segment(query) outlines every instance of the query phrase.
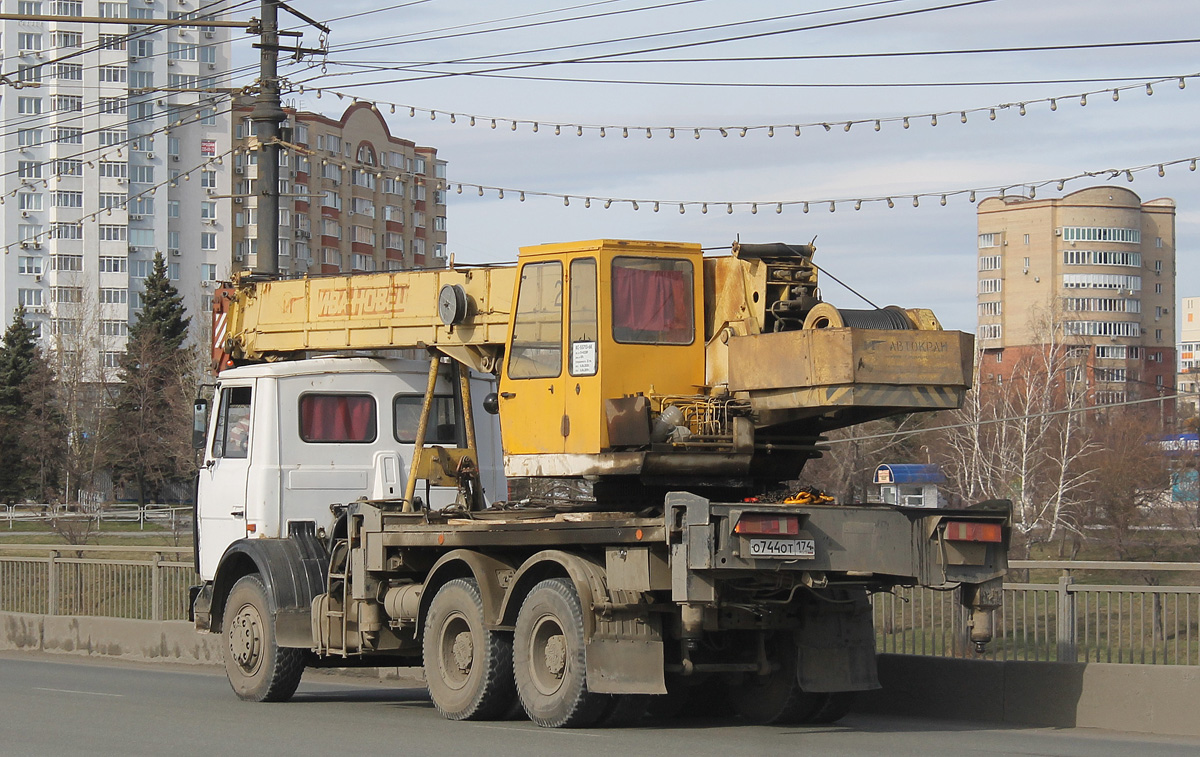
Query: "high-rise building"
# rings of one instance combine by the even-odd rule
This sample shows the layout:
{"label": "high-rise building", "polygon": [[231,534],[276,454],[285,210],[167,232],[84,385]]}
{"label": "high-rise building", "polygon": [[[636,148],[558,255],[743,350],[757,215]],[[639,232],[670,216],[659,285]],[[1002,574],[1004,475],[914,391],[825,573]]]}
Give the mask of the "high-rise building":
{"label": "high-rise building", "polygon": [[[0,115],[7,135],[0,153],[0,191],[8,200],[0,209],[6,255],[0,268],[0,309],[7,324],[18,304],[26,306],[30,321],[52,353],[75,355],[86,377],[112,376],[127,339],[128,325],[141,306],[142,284],[157,251],[166,257],[169,274],[193,316],[205,306],[203,283],[227,274],[231,252],[228,239],[230,162],[214,163],[230,149],[229,98],[214,91],[229,82],[228,30],[202,24],[220,13],[219,4],[199,5],[193,0],[114,2],[95,0],[20,0],[5,9],[53,20],[0,20],[0,47],[16,69],[18,84],[0,97]],[[89,17],[145,19],[145,25],[97,23],[78,20]],[[195,19],[197,25],[155,26],[151,19]],[[205,318],[192,318],[198,337]]]}
{"label": "high-rise building", "polygon": [[1086,381],[1092,400],[1105,404],[1174,393],[1175,372],[1175,203],[1168,198],[1144,202],[1133,192],[1120,187],[1103,186],[1080,190],[1062,198],[990,197],[978,206],[978,340],[981,351],[981,383],[1008,378],[1023,354],[1055,341],[1075,357],[1072,380]]}
{"label": "high-rise building", "polygon": [[1183,297],[1180,303],[1179,369],[1176,385],[1179,394],[1180,416],[1185,417],[1200,415],[1200,297]]}
{"label": "high-rise building", "polygon": [[[281,273],[335,273],[341,271],[381,271],[442,267],[446,264],[446,163],[437,159],[435,149],[392,136],[382,115],[368,103],[352,104],[338,120],[286,107],[285,141],[294,146],[281,151],[280,179],[279,266]],[[253,268],[257,261],[257,150],[237,152],[234,165],[234,267]],[[246,147],[253,132],[250,101],[239,101],[236,110],[235,144]]]}

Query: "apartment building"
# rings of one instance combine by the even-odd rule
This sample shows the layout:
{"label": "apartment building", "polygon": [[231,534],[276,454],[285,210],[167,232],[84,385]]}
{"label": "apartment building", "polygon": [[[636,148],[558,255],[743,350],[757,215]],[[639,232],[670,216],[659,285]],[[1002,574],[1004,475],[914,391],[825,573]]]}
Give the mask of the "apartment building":
{"label": "apartment building", "polygon": [[[136,0],[128,3],[91,0],[20,0],[6,11],[54,17],[50,20],[0,20],[0,46],[18,75],[0,102],[0,115],[7,128],[0,156],[3,238],[9,248],[0,267],[0,309],[7,324],[18,304],[25,306],[31,323],[51,353],[74,355],[89,378],[113,374],[126,343],[128,327],[141,305],[142,285],[157,251],[166,256],[170,277],[193,315],[211,305],[205,287],[227,274],[232,251],[226,226],[229,222],[229,162],[214,163],[230,152],[230,100],[214,90],[229,83],[228,29],[202,26],[202,19],[219,13],[219,5],[199,5],[193,0]],[[146,24],[101,24],[79,21],[81,17],[145,19]],[[197,24],[168,27],[151,25],[152,19],[197,20]],[[206,319],[192,318],[198,335]]]}
{"label": "apartment building", "polygon": [[1185,297],[1180,300],[1180,305],[1179,368],[1176,384],[1179,395],[1180,417],[1190,417],[1200,415],[1200,297]]}
{"label": "apartment building", "polygon": [[1093,401],[1106,403],[1173,394],[1176,374],[1175,301],[1175,203],[1169,199],[1143,200],[1124,187],[1102,186],[1077,191],[1061,198],[991,197],[978,203],[978,338],[981,353],[981,383],[1003,383],[1028,350],[1043,350],[1048,342],[1060,343],[1073,359],[1069,379],[1086,382]]}
{"label": "apartment building", "polygon": [[[337,119],[285,107],[284,141],[295,146],[282,151],[280,170],[279,268],[281,274],[327,273],[445,267],[446,263],[446,163],[437,158],[436,150],[393,136],[383,116],[369,103],[354,103]],[[235,156],[233,257],[235,267],[254,268],[257,254],[257,151],[249,150]],[[252,102],[239,100],[236,110],[235,144],[250,146],[254,128],[249,118]]]}

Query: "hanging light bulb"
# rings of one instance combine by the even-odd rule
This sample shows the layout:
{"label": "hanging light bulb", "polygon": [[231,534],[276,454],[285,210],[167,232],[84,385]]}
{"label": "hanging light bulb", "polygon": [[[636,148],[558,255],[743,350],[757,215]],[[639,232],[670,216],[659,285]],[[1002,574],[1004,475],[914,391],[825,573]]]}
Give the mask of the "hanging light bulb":
{"label": "hanging light bulb", "polygon": [[776,208],[776,212],[777,214],[781,214],[783,209],[783,204],[781,203],[777,203]]}
{"label": "hanging light bulb", "polygon": [[774,138],[774,126],[772,125],[773,126],[768,126],[767,132],[767,136],[770,138]]}
{"label": "hanging light bulb", "polygon": [[720,135],[724,138],[724,137],[728,137],[728,133],[726,129],[724,127],[720,127],[719,130]]}
{"label": "hanging light bulb", "polygon": [[1086,93],[1080,96],[1080,106],[1086,106],[1087,104],[1087,97]]}
{"label": "hanging light bulb", "polygon": [[1051,98],[1049,101],[1051,111],[1057,111],[1057,103],[1055,98]]}
{"label": "hanging light bulb", "polygon": [[504,199],[504,190],[499,188],[498,193],[498,199]]}
{"label": "hanging light bulb", "polygon": [[902,120],[902,125],[904,129],[910,129],[910,124],[909,117],[905,116]]}
{"label": "hanging light bulb", "polygon": [[1119,90],[1115,88],[1112,91],[1112,97],[1114,101],[1119,101]]}
{"label": "hanging light bulb", "polygon": [[490,121],[490,128],[493,129],[493,130],[497,128],[497,120],[493,117]]}
{"label": "hanging light bulb", "polygon": [[1062,192],[1065,186],[1065,181],[1060,179],[1057,183],[1057,190]]}
{"label": "hanging light bulb", "polygon": [[1164,166],[1160,164],[1158,167],[1158,173],[1159,177],[1164,177],[1165,175],[1165,171]]}
{"label": "hanging light bulb", "polygon": [[796,125],[794,130],[794,134],[797,138],[801,136],[801,127],[798,125]]}
{"label": "hanging light bulb", "polygon": [[836,204],[834,201],[830,201],[829,207],[829,211],[832,213],[836,211]]}
{"label": "hanging light bulb", "polygon": [[483,186],[478,186],[478,195],[482,197],[485,194]]}
{"label": "hanging light bulb", "polygon": [[660,205],[658,201],[653,202],[653,212],[658,213],[660,208]]}
{"label": "hanging light bulb", "polygon": [[877,133],[881,130],[881,121],[877,119],[874,123],[874,129]]}
{"label": "hanging light bulb", "polygon": [[1126,178],[1128,182],[1132,182],[1134,181],[1134,177],[1131,171],[1130,170],[1126,170],[1125,175],[1126,173]]}
{"label": "hanging light bulb", "polygon": [[855,201],[854,208],[856,211],[860,211],[862,206],[862,200],[860,199]]}
{"label": "hanging light bulb", "polygon": [[668,132],[668,135],[670,139],[674,139],[675,137],[675,128],[671,127]]}
{"label": "hanging light bulb", "polygon": [[476,124],[476,120],[474,116],[470,116],[469,121],[469,126],[474,127]]}
{"label": "hanging light bulb", "polygon": [[681,214],[685,214],[686,210],[685,211],[685,206],[682,202],[679,205],[679,213]]}
{"label": "hanging light bulb", "polygon": [[931,126],[932,126],[936,127],[938,123],[937,120],[937,114],[931,114]]}
{"label": "hanging light bulb", "polygon": [[535,122],[532,123],[532,132],[534,133],[538,133],[539,129],[539,123],[535,121]]}
{"label": "hanging light bulb", "polygon": [[989,120],[993,120],[992,121],[996,120],[996,112],[995,108],[991,108],[990,110],[989,108]]}
{"label": "hanging light bulb", "polygon": [[894,208],[894,203],[893,198],[889,197],[887,198],[886,199],[886,203],[889,209]]}
{"label": "hanging light bulb", "polygon": [[914,195],[912,199],[913,199],[913,207],[919,207],[919,197],[918,195]]}
{"label": "hanging light bulb", "polygon": [[458,183],[457,188],[457,194],[462,194],[463,192],[463,185]]}
{"label": "hanging light bulb", "polygon": [[590,198],[585,198],[584,205],[585,208],[590,208],[591,203]]}
{"label": "hanging light bulb", "polygon": [[391,114],[395,114],[396,110],[396,105],[391,103],[390,108],[390,112]]}
{"label": "hanging light bulb", "polygon": [[316,91],[316,95],[317,99],[321,99],[322,95],[322,91],[321,89],[317,89]]}
{"label": "hanging light bulb", "polygon": [[702,203],[701,206],[701,213],[703,214],[707,214],[708,210],[708,204],[706,203]]}
{"label": "hanging light bulb", "polygon": [[748,132],[748,128],[746,127],[742,127],[739,136],[742,138],[746,137]]}
{"label": "hanging light bulb", "polygon": [[1035,199],[1036,197],[1036,189],[1035,187],[1031,185],[1029,189],[1029,198],[1031,199]]}
{"label": "hanging light bulb", "polygon": [[969,194],[969,198],[968,198],[970,203],[974,203],[976,200],[976,194],[974,190],[971,190]]}
{"label": "hanging light bulb", "polygon": [[1184,77],[1180,77],[1178,87],[1179,85],[1179,89],[1185,89],[1186,87],[1186,82]]}
{"label": "hanging light bulb", "polygon": [[947,197],[943,194],[940,198],[940,205],[942,206],[946,206],[947,202]]}
{"label": "hanging light bulb", "polygon": [[607,199],[604,204],[604,208],[607,209],[611,207],[612,201],[611,199]]}
{"label": "hanging light bulb", "polygon": [[456,114],[452,113],[450,113],[449,118],[450,122],[453,124],[457,123],[456,122]]}
{"label": "hanging light bulb", "polygon": [[583,136],[583,127],[581,126],[576,126],[576,134],[579,138]]}
{"label": "hanging light bulb", "polygon": [[563,198],[564,202],[564,206],[569,206],[570,204],[570,197],[568,196],[564,196]]}
{"label": "hanging light bulb", "polygon": [[809,203],[807,202],[803,202],[802,207],[802,212],[805,214],[809,213]]}
{"label": "hanging light bulb", "polygon": [[511,131],[517,131],[518,126],[517,121],[515,121],[515,120],[511,122]]}
{"label": "hanging light bulb", "polygon": [[410,107],[410,118],[411,118],[415,117],[416,111],[415,107]]}
{"label": "hanging light bulb", "polygon": [[1151,83],[1147,83],[1146,88],[1146,92],[1147,96],[1151,96],[1154,94],[1153,90],[1152,85]]}
{"label": "hanging light bulb", "polygon": [[599,130],[599,134],[602,139],[606,136],[606,131],[605,127],[601,126]]}
{"label": "hanging light bulb", "polygon": [[849,131],[850,133],[853,123],[852,121],[849,121],[845,123],[844,127],[844,131],[848,133]]}
{"label": "hanging light bulb", "polygon": [[636,200],[632,201],[631,200],[632,205],[632,209],[636,211],[640,208]]}
{"label": "hanging light bulb", "polygon": [[757,203],[752,203],[751,206],[751,214],[756,216],[757,212]]}
{"label": "hanging light bulb", "polygon": [[1194,172],[1196,169],[1197,165],[1197,161],[1196,159],[1192,159],[1189,166],[1189,170]]}
{"label": "hanging light bulb", "polygon": [[727,204],[727,214],[731,214],[734,212],[733,205],[733,204],[729,203],[731,204]]}
{"label": "hanging light bulb", "polygon": [[1019,115],[1024,116],[1026,115],[1026,110],[1025,103],[1019,103]]}
{"label": "hanging light bulb", "polygon": [[652,136],[652,129],[650,128],[646,128],[646,138],[651,140]]}
{"label": "hanging light bulb", "polygon": [[832,127],[827,123],[822,123],[821,125],[825,130],[826,132],[830,132]]}
{"label": "hanging light bulb", "polygon": [[556,136],[557,136],[561,134],[561,126],[556,124],[554,132]]}
{"label": "hanging light bulb", "polygon": [[522,191],[519,194],[519,202],[525,202],[525,193],[526,192]]}
{"label": "hanging light bulb", "polygon": [[437,110],[430,110],[430,120],[436,121],[437,114]]}
{"label": "hanging light bulb", "polygon": [[700,128],[699,130],[698,128],[694,130],[694,139],[699,140],[701,137]]}
{"label": "hanging light bulb", "polygon": [[963,124],[967,123],[968,121],[967,115],[965,111],[963,111],[960,115],[960,119]]}

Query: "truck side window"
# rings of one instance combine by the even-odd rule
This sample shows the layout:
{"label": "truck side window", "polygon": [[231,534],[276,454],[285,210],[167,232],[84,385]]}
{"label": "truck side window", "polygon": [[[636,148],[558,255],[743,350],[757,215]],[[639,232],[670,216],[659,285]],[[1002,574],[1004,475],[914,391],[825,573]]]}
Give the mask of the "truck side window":
{"label": "truck side window", "polygon": [[300,436],[303,441],[311,443],[369,443],[375,441],[377,434],[377,416],[375,399],[372,395],[345,394],[305,393],[299,398]]}
{"label": "truck side window", "polygon": [[521,279],[518,291],[517,307],[512,329],[512,344],[509,357],[508,376],[515,379],[534,378],[548,378],[560,376],[562,367],[562,311],[563,305],[562,264],[556,261],[526,264],[521,270]]}
{"label": "truck side window", "polygon": [[245,387],[227,387],[222,390],[216,428],[211,452],[214,458],[248,458],[252,387]]}
{"label": "truck side window", "polygon": [[[435,396],[425,439],[425,445],[458,446],[458,428],[454,398],[450,396]],[[396,441],[407,444],[415,443],[423,401],[423,395],[397,395],[394,399],[394,432]]]}
{"label": "truck side window", "polygon": [[570,291],[568,341],[570,346],[569,371],[572,376],[589,376],[597,374],[598,354],[597,264],[594,258],[581,258],[571,262],[569,270]]}
{"label": "truck side window", "polygon": [[612,306],[613,338],[619,343],[674,345],[692,344],[694,337],[693,295],[693,271],[691,261],[623,256],[612,259]]}

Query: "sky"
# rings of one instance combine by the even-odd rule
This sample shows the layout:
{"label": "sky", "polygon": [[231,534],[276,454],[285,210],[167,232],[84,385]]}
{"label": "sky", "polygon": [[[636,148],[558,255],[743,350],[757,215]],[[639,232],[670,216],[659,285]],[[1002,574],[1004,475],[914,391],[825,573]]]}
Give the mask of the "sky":
{"label": "sky", "polygon": [[[285,66],[282,73],[298,88],[285,96],[299,108],[337,117],[352,100],[333,97],[333,91],[379,103],[394,135],[436,148],[449,165],[449,181],[529,191],[524,203],[515,191],[449,193],[448,249],[459,262],[510,262],[524,245],[598,238],[686,241],[726,249],[732,241],[817,243],[817,263],[879,305],[933,308],[947,328],[975,331],[976,214],[965,190],[977,189],[977,199],[1035,183],[1040,198],[1104,184],[1127,186],[1146,200],[1168,196],[1177,202],[1178,296],[1200,295],[1200,175],[1185,162],[1200,155],[1200,78],[1177,79],[1200,73],[1199,43],[1047,50],[1026,48],[1200,39],[1200,3],[1171,0],[791,0],[508,0],[400,0],[388,6],[356,0],[334,4],[295,0],[294,7],[331,27],[325,61]],[[866,307],[856,296],[825,278],[823,297],[839,307]],[[1069,181],[1060,193],[1055,180],[1092,172],[1152,166],[1134,174]],[[862,54],[975,50],[1026,47],[1014,52],[866,57]],[[563,127],[558,137],[547,123],[607,125],[606,135]],[[551,81],[547,78],[692,83],[679,85]],[[648,202],[603,204],[606,198],[660,200],[659,213]],[[762,128],[740,136],[741,126],[782,125],[771,138]],[[236,42],[242,63],[255,57],[247,39]],[[894,208],[878,200],[854,210],[854,200],[893,196]],[[696,140],[690,127],[726,127],[729,137],[707,130]],[[472,128],[465,113],[502,119],[495,130],[481,117]],[[588,209],[580,199],[564,206],[561,195],[598,198]],[[678,201],[711,202],[707,213],[692,205],[679,212]],[[742,205],[727,213],[726,202],[760,202],[757,213]],[[418,108],[416,118],[404,107],[391,114],[388,102]],[[311,27],[302,39],[307,47],[319,44]],[[560,61],[605,55],[609,58],[571,64]],[[693,84],[773,84],[786,86],[697,86]],[[643,127],[622,139],[620,126]],[[673,140],[657,128],[680,127]],[[913,194],[932,193],[913,208]],[[682,44],[745,37],[713,44]],[[779,61],[780,56],[822,56]]]}

